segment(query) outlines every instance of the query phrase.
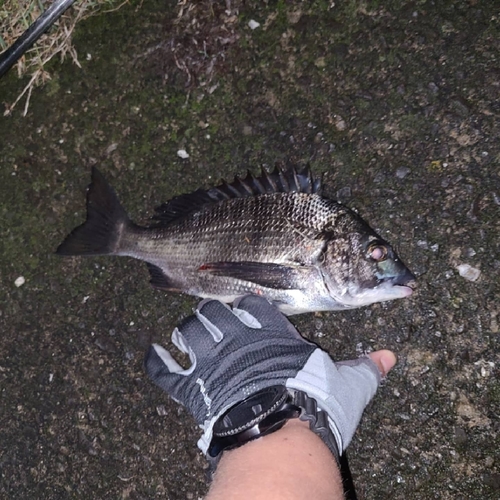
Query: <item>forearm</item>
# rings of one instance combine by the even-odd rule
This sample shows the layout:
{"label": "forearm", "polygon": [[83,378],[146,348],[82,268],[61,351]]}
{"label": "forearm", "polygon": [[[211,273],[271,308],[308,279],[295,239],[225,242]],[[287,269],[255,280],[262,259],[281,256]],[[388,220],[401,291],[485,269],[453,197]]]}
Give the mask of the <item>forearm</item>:
{"label": "forearm", "polygon": [[319,437],[309,430],[307,423],[292,419],[279,431],[249,443],[239,448],[223,454],[206,500],[233,500],[244,498],[252,498],[252,500],[300,500],[313,498],[317,500],[343,500],[343,493],[340,474],[334,458],[329,450]]}

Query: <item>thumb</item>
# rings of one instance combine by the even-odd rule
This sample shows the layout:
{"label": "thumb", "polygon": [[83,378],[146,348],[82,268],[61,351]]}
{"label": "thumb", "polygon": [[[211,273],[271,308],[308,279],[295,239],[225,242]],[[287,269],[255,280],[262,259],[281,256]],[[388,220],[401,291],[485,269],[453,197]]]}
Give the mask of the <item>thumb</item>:
{"label": "thumb", "polygon": [[369,354],[369,357],[374,361],[382,376],[386,376],[389,372],[395,365],[397,361],[395,354],[389,350],[379,350]]}

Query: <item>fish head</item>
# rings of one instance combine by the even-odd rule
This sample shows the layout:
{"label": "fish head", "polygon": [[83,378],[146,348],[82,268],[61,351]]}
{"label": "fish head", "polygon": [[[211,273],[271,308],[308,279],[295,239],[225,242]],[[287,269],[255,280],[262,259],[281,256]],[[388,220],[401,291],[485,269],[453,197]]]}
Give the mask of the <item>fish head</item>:
{"label": "fish head", "polygon": [[415,283],[415,277],[398,256],[389,243],[375,233],[371,228],[360,221],[358,229],[344,234],[332,239],[327,246],[323,263],[323,277],[329,293],[342,308],[357,308],[375,303],[407,297],[412,294]]}

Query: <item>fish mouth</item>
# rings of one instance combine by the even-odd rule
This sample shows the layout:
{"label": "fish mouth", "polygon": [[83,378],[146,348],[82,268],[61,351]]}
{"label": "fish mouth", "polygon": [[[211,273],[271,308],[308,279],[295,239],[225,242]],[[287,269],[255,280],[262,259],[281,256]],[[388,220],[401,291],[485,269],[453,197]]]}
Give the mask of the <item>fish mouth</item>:
{"label": "fish mouth", "polygon": [[380,294],[381,297],[386,296],[385,300],[391,300],[395,299],[408,297],[413,294],[414,288],[406,284],[396,284],[388,280],[373,288],[372,293],[375,294]]}
{"label": "fish mouth", "polygon": [[398,298],[400,297],[402,298],[407,297],[413,294],[414,290],[414,287],[407,285],[394,285],[394,288],[398,290],[397,291]]}
{"label": "fish mouth", "polygon": [[404,269],[404,272],[400,272],[399,274],[388,279],[383,280],[383,283],[388,284],[393,287],[403,295],[400,296],[405,297],[411,295],[415,289],[417,285],[415,276],[408,269]]}
{"label": "fish mouth", "polygon": [[410,279],[402,280],[400,276],[383,280],[375,287],[362,290],[356,290],[342,296],[341,301],[346,307],[357,307],[369,305],[378,302],[390,301],[408,297],[412,295],[416,284],[415,279],[412,274]]}
{"label": "fish mouth", "polygon": [[414,275],[408,271],[408,272],[394,278],[384,281],[385,284],[390,286],[393,290],[398,298],[402,298],[410,296],[415,290],[417,286],[416,279]]}

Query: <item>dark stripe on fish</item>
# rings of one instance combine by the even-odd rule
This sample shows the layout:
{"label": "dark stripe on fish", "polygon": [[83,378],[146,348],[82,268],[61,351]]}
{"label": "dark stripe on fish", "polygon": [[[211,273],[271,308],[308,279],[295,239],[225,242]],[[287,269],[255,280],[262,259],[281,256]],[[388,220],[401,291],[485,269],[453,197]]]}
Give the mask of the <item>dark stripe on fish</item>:
{"label": "dark stripe on fish", "polygon": [[216,262],[203,264],[198,270],[202,273],[207,273],[216,276],[223,276],[251,282],[265,287],[277,289],[295,289],[298,277],[301,269],[272,263],[250,262]]}

